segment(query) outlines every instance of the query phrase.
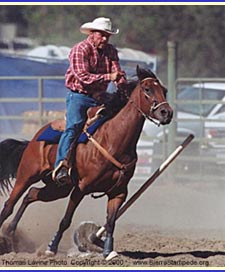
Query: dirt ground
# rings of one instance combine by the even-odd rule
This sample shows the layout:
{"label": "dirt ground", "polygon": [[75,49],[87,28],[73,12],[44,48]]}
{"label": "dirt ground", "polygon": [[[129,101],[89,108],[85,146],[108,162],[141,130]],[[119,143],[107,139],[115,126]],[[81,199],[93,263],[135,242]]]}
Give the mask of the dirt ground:
{"label": "dirt ground", "polygon": [[[98,253],[82,253],[77,250],[73,241],[74,230],[84,221],[92,221],[99,225],[104,225],[106,213],[106,198],[95,200],[88,195],[78,208],[70,228],[64,235],[60,244],[58,254],[54,257],[46,257],[43,253],[54,234],[63,215],[68,199],[59,200],[51,203],[35,203],[30,206],[21,220],[17,234],[19,239],[16,247],[16,251],[0,255],[0,267],[30,267],[65,267],[70,268],[111,267],[115,268],[126,267],[138,268],[155,267],[198,267],[202,268],[211,267],[225,267],[225,186],[217,182],[178,183],[167,180],[163,179],[158,179],[126,212],[117,222],[114,239],[114,249],[119,253],[117,257],[108,262]],[[140,181],[131,180],[128,199],[140,186]],[[3,203],[5,199],[1,197],[0,201]],[[7,222],[10,222],[11,216]]]}

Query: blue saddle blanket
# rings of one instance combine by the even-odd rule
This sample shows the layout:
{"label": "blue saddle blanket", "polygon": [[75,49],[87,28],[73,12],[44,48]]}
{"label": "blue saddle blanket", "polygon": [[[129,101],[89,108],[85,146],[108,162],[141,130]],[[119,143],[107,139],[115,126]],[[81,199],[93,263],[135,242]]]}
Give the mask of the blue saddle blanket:
{"label": "blue saddle blanket", "polygon": [[[56,144],[58,143],[63,132],[58,130],[54,130],[50,124],[39,136],[37,139],[37,141],[45,141],[49,143],[50,144]],[[97,128],[101,126],[108,118],[107,116],[106,116],[99,119],[92,124],[87,130],[88,133],[92,135],[93,135]],[[83,132],[82,132],[78,140],[78,143],[85,143],[89,140],[88,139],[87,135]]]}

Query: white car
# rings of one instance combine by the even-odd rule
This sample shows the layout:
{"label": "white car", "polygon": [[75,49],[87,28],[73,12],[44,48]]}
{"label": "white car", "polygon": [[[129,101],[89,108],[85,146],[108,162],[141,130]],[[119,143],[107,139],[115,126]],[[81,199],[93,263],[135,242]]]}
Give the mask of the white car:
{"label": "white car", "polygon": [[[180,89],[177,94],[177,103],[176,107],[174,111],[174,117],[176,121],[177,127],[177,134],[190,134],[190,133],[194,134],[196,138],[206,138],[210,139],[214,137],[221,136],[221,133],[224,132],[223,136],[225,136],[225,83],[204,82],[206,83],[197,83],[190,86],[187,86]],[[163,130],[167,132],[170,125],[162,126],[158,127],[154,124],[146,120],[143,131],[147,136],[159,138],[163,136]]]}
{"label": "white car", "polygon": [[[199,169],[210,172],[212,168],[218,167],[219,171],[223,171],[220,165],[225,163],[225,82],[203,82],[190,85],[183,85],[177,92],[176,106],[174,110],[174,121],[176,124],[176,145],[184,140],[185,137],[191,133],[196,137],[184,153],[187,155],[195,158],[198,160],[186,160],[180,168],[182,172],[185,169],[195,168],[194,172],[200,171]],[[167,137],[170,125],[157,127],[155,124],[146,121],[143,130],[143,134],[149,136],[153,143],[153,168],[155,168],[159,165],[163,158],[162,157],[163,150],[167,150]]]}

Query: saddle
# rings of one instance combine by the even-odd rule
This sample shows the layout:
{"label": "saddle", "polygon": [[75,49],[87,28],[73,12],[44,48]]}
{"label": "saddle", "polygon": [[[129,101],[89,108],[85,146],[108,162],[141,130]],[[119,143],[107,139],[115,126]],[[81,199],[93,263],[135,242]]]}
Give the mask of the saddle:
{"label": "saddle", "polygon": [[[92,107],[87,110],[87,120],[85,124],[84,130],[88,128],[90,126],[97,120],[101,117],[104,116],[105,112],[105,108],[102,104],[101,106]],[[61,131],[62,133],[65,129],[66,125],[66,119],[58,119],[51,122],[50,125],[53,130]]]}
{"label": "saddle", "polygon": [[[42,169],[45,171],[45,170],[50,169],[49,154],[51,150],[52,146],[52,144],[56,144],[59,140],[63,131],[65,130],[66,126],[66,119],[58,119],[53,121],[52,121],[49,126],[37,139],[37,141],[40,141],[40,153]],[[101,118],[105,115],[105,108],[102,104],[101,106],[93,107],[92,107],[87,110],[87,117],[88,117],[84,127],[83,131],[88,131],[89,126],[90,127],[96,122],[96,126],[91,130],[92,134],[97,128],[99,126],[106,120],[106,118],[101,122],[97,123],[97,120]],[[80,137],[80,142],[86,142],[88,138],[87,138],[86,134],[82,135],[84,133],[82,133]],[[75,149],[75,148],[74,144],[70,147]],[[72,150],[71,149],[70,153],[74,151]]]}

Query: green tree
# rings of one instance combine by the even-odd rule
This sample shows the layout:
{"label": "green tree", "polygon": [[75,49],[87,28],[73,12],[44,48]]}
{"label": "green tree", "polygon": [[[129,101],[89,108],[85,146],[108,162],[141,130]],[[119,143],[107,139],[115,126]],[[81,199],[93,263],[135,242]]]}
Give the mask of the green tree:
{"label": "green tree", "polygon": [[85,37],[79,32],[80,25],[99,16],[111,17],[114,23],[120,30],[120,34],[113,37],[112,42],[118,47],[130,47],[136,49],[142,50],[148,53],[156,53],[159,57],[159,68],[158,73],[166,79],[167,59],[167,41],[172,40],[178,42],[178,75],[194,77],[201,76],[219,77],[224,75],[224,65],[225,61],[224,52],[225,14],[225,6],[221,5],[117,5],[112,4],[108,5],[51,5],[1,6],[0,13],[0,22],[15,22],[19,25],[20,33],[27,33],[28,36],[37,40],[41,43],[48,44],[50,43],[71,46]]}

